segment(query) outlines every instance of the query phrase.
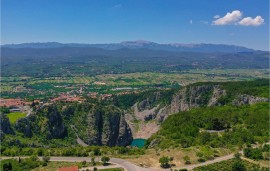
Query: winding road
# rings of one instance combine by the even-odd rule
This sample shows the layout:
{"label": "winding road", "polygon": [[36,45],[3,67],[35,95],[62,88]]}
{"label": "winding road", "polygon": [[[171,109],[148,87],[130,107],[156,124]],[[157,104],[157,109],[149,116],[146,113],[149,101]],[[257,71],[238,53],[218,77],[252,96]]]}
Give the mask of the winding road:
{"label": "winding road", "polygon": [[[98,166],[96,167],[101,169],[104,168],[113,168],[120,167],[125,169],[125,171],[170,171],[170,169],[165,169],[147,168],[143,168],[132,163],[126,160],[117,158],[111,158],[110,161],[113,165],[105,166]],[[189,165],[178,167],[174,167],[171,169],[186,169],[191,170],[197,167],[215,163],[231,159],[234,157],[234,154],[230,154],[225,156],[215,158],[215,159],[207,161],[203,163]],[[81,161],[91,162],[91,158],[89,157],[50,157],[50,161],[67,162],[83,162]],[[12,158],[19,158],[17,157],[2,157],[0,160]],[[239,151],[239,153],[243,153],[243,151]],[[269,142],[268,142],[264,144],[269,144]],[[254,149],[257,146],[253,146]],[[42,159],[42,157],[38,157],[41,159]]]}
{"label": "winding road", "polygon": [[[115,168],[115,166],[121,167],[125,169],[127,171],[170,171],[170,169],[165,169],[147,168],[143,168],[132,163],[123,159],[115,158],[111,158],[110,162],[116,165],[112,165],[112,167],[108,166],[106,167],[109,168]],[[180,167],[174,167],[171,169],[186,169],[191,170],[197,167],[215,163],[218,162],[220,162],[226,160],[232,159],[234,156],[235,155],[232,154],[228,155],[216,158],[213,160],[207,161],[203,163],[188,165]],[[55,161],[74,162],[80,162],[84,161],[91,162],[91,158],[89,157],[52,157],[51,156],[50,161]]]}
{"label": "winding road", "polygon": [[[143,168],[132,163],[126,160],[117,158],[111,158],[110,161],[113,165],[105,166],[97,166],[98,169],[109,168],[120,168],[120,167],[125,169],[125,171],[170,171],[170,169],[166,169],[148,168]],[[214,163],[230,159],[234,157],[234,156],[235,155],[231,154],[226,156],[216,158],[213,160],[204,162],[204,163],[195,164],[179,167],[174,167],[171,169],[186,169],[191,170],[197,167]],[[81,161],[91,162],[91,158],[89,157],[50,157],[50,161],[61,162],[83,162]],[[1,160],[5,159],[14,158],[19,158],[17,157],[2,157]],[[41,159],[42,159],[42,157],[38,157]],[[22,157],[20,158],[24,158],[26,157]]]}

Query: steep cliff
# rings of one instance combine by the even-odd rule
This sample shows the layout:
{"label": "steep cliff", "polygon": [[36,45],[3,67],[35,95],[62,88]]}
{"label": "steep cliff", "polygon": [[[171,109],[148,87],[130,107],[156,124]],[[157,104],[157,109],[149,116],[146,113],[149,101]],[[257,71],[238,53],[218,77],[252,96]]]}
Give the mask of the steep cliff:
{"label": "steep cliff", "polygon": [[[177,92],[175,92],[172,96],[170,104],[165,105],[160,105],[160,103],[154,103],[148,99],[154,99],[159,102],[159,99],[155,96],[152,98],[148,98],[139,102],[134,105],[129,113],[133,117],[127,117],[127,120],[133,132],[134,138],[148,138],[159,130],[161,124],[169,115],[183,111],[188,111],[195,108],[210,106],[235,105],[251,105],[260,102],[269,102],[269,98],[254,96],[255,95],[240,94],[243,92],[249,92],[250,94],[254,93],[253,89],[256,89],[258,95],[263,94],[261,91],[264,92],[264,84],[259,84],[255,86],[251,86],[248,84],[256,84],[252,82],[250,83],[243,82],[245,83],[241,88],[242,82],[232,82],[228,83],[201,83],[187,86],[182,88]],[[153,104],[155,105],[148,105]]]}
{"label": "steep cliff", "polygon": [[0,129],[2,133],[3,132],[5,134],[14,134],[14,132],[12,128],[9,120],[7,116],[5,115],[7,114],[0,114],[0,121],[1,125]]}
{"label": "steep cliff", "polygon": [[14,126],[16,130],[17,131],[22,133],[26,137],[31,137],[35,135],[39,137],[43,137],[47,139],[58,139],[65,138],[67,135],[67,128],[63,120],[62,116],[56,106],[57,105],[51,104],[53,105],[47,105],[43,106],[38,110],[35,112],[24,118],[18,119]]}
{"label": "steep cliff", "polygon": [[129,145],[132,141],[132,134],[130,128],[126,122],[125,117],[122,111],[118,108],[114,106],[91,106],[88,112],[82,111],[76,111],[75,116],[73,120],[73,126],[76,128],[79,138],[83,140],[86,144],[91,145],[122,146]]}

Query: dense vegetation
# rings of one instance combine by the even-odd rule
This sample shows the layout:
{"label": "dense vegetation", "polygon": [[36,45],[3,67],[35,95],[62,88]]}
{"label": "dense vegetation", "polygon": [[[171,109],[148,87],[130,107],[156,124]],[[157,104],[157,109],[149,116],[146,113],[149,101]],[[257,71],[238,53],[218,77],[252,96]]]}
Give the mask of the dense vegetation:
{"label": "dense vegetation", "polygon": [[216,163],[207,165],[205,166],[201,166],[194,169],[194,171],[230,171],[268,171],[269,169],[270,168],[261,167],[258,165],[253,164],[245,160],[240,160],[235,158],[233,159],[232,159]]}
{"label": "dense vegetation", "polygon": [[270,150],[270,145],[266,144],[264,145],[263,146],[263,147],[256,148],[248,147],[244,149],[244,156],[248,158],[256,160],[260,160],[264,159],[265,160],[269,160],[270,158],[269,154]]}
{"label": "dense vegetation", "polygon": [[268,62],[269,58],[267,52],[237,53],[211,53],[189,52],[173,52],[157,50],[143,49],[131,49],[107,50],[95,48],[85,48],[63,47],[61,48],[45,48],[41,49],[23,48],[16,49],[10,48],[3,48],[1,65],[2,71],[2,76],[31,76],[35,77],[62,76],[76,76],[104,74],[116,74],[138,72],[168,72],[185,70],[190,69],[213,68],[268,68]]}
{"label": "dense vegetation", "polygon": [[66,147],[50,148],[42,147],[38,148],[32,147],[26,147],[22,148],[14,146],[7,147],[5,146],[1,146],[1,154],[4,156],[28,156],[32,155],[43,156],[73,156],[84,157],[91,156],[112,155],[141,155],[145,153],[145,151],[146,150],[137,148],[117,147],[95,146],[91,146],[83,147],[79,146],[73,147]]}
{"label": "dense vegetation", "polygon": [[18,160],[14,159],[11,159],[3,160],[0,162],[1,168],[2,171],[12,171],[10,170],[20,171],[31,170],[40,166],[47,166],[48,161],[46,157],[43,157],[43,160],[41,160],[37,157],[36,156],[32,156],[29,158],[24,158],[26,159],[19,158]]}
{"label": "dense vegetation", "polygon": [[250,81],[226,82],[222,83],[212,82],[203,83],[205,82],[197,83],[189,86],[208,85],[220,85],[221,88],[225,90],[226,90],[226,96],[220,98],[219,101],[223,105],[234,100],[237,96],[238,95],[242,95],[246,94],[255,96],[260,97],[264,97],[269,98],[269,79],[256,79],[258,80]]}
{"label": "dense vegetation", "polygon": [[[186,112],[182,112],[169,116],[167,120],[162,124],[159,132],[151,137],[148,141],[148,145],[154,140],[160,148],[179,147],[177,146],[186,147],[197,145],[208,145],[212,147],[229,147],[235,145],[241,146],[246,143],[249,144],[257,142],[264,142],[268,140],[269,126],[269,118],[268,111],[269,103],[259,103],[254,105],[236,106],[230,106],[208,107],[199,108]],[[214,130],[211,132],[206,130]],[[222,130],[222,132],[214,132]]]}

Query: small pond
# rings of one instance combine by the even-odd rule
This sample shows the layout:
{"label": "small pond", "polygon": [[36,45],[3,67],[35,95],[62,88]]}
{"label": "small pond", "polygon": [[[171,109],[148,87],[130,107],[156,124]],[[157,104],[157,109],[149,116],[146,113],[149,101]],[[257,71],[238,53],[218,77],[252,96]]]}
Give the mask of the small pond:
{"label": "small pond", "polygon": [[131,142],[131,146],[141,148],[143,148],[146,142],[146,140],[144,139],[133,139],[132,144]]}

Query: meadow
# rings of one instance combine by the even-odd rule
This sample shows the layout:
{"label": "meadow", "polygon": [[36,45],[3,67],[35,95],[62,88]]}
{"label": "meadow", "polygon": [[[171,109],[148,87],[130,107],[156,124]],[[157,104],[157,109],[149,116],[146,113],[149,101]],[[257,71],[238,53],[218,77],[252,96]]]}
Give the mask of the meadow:
{"label": "meadow", "polygon": [[13,112],[8,114],[7,115],[7,116],[12,124],[14,124],[18,119],[23,118],[27,115],[25,113],[17,112]]}

